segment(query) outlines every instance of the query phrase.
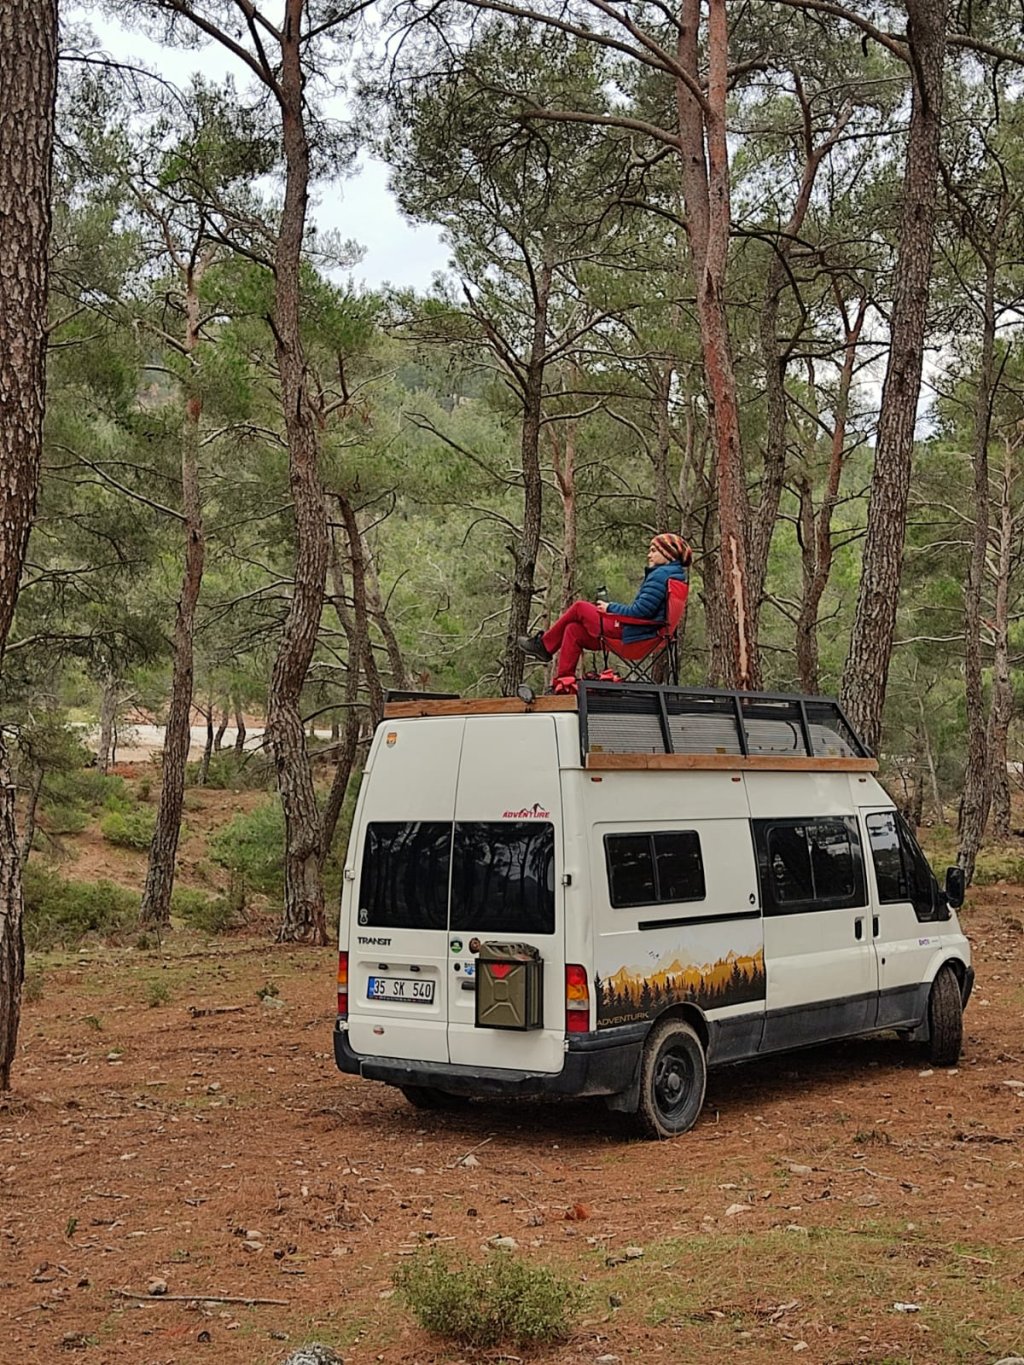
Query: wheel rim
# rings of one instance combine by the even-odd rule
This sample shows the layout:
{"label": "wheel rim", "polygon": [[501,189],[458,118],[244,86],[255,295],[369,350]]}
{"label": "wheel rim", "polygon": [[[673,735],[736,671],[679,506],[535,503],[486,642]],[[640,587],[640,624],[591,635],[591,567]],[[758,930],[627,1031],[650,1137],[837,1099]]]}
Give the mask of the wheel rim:
{"label": "wheel rim", "polygon": [[659,1056],[654,1069],[653,1086],[655,1103],[660,1116],[668,1123],[675,1121],[686,1108],[690,1099],[695,1072],[692,1060],[686,1051],[676,1047],[665,1048]]}

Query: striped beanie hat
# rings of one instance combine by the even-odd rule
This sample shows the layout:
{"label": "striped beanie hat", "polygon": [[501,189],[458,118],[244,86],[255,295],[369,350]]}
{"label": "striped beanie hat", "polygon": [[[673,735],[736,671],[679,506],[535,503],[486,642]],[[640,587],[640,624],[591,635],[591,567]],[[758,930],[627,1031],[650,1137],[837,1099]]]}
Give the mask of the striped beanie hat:
{"label": "striped beanie hat", "polygon": [[662,553],[685,566],[690,565],[692,558],[692,550],[683,537],[674,533],[667,532],[657,534],[652,537],[652,545]]}

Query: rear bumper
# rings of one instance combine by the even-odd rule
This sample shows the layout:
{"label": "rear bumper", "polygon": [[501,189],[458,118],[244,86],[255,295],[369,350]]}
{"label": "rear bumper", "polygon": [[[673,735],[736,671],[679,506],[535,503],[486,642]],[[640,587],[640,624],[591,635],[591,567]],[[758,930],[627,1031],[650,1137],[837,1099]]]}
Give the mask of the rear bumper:
{"label": "rear bumper", "polygon": [[632,1084],[641,1054],[643,1035],[613,1038],[593,1033],[569,1037],[562,1071],[553,1073],[474,1067],[356,1054],[350,1046],[347,1030],[336,1026],[334,1033],[335,1061],[340,1071],[395,1086],[424,1086],[469,1096],[597,1096],[619,1094]]}

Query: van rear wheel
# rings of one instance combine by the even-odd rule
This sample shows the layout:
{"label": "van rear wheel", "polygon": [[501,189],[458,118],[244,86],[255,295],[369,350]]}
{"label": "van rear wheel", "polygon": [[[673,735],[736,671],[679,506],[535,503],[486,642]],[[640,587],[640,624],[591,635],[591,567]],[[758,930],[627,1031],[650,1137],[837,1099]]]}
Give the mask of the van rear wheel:
{"label": "van rear wheel", "polygon": [[455,1094],[430,1086],[414,1086],[401,1086],[401,1093],[412,1106],[419,1109],[439,1111],[448,1111],[464,1109],[470,1102],[469,1097]]}
{"label": "van rear wheel", "polygon": [[944,967],[938,973],[933,984],[929,999],[929,1034],[928,1053],[930,1061],[936,1066],[954,1066],[960,1058],[963,1034],[963,1013],[960,986],[954,971],[948,967]]}
{"label": "van rear wheel", "polygon": [[706,1086],[707,1068],[704,1050],[696,1031],[680,1018],[669,1018],[654,1026],[648,1037],[641,1064],[639,1105],[638,1112],[644,1131],[651,1137],[670,1138],[686,1132],[695,1124],[703,1105]]}

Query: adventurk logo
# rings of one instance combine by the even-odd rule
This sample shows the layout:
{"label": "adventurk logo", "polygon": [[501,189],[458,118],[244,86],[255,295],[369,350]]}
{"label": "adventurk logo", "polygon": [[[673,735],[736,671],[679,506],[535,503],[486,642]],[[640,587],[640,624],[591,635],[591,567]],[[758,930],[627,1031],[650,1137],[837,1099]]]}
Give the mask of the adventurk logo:
{"label": "adventurk logo", "polygon": [[543,808],[539,802],[530,807],[517,810],[505,810],[502,815],[503,820],[527,820],[531,819],[544,820],[550,819],[550,811]]}

